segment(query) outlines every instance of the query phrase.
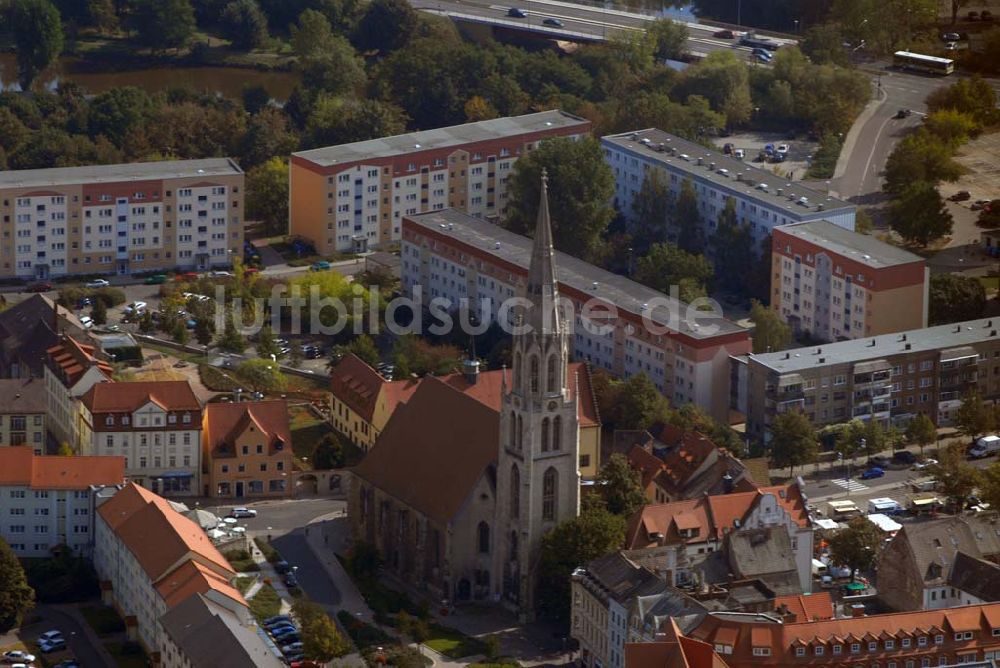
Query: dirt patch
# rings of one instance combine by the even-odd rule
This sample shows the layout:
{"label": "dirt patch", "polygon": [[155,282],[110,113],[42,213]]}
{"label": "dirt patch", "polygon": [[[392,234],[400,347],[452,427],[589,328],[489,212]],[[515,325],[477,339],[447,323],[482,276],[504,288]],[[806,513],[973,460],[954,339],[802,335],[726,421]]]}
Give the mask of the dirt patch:
{"label": "dirt patch", "polygon": [[[713,138],[713,142],[720,150],[728,143],[733,145],[734,149],[743,149],[745,153],[744,162],[755,167],[771,172],[782,178],[789,180],[799,180],[804,179],[814,153],[818,147],[818,143],[796,138],[788,138],[787,134],[755,132],[735,133],[728,137]],[[788,144],[788,149],[786,160],[780,163],[754,162],[767,144],[772,144],[776,147],[781,144]]]}

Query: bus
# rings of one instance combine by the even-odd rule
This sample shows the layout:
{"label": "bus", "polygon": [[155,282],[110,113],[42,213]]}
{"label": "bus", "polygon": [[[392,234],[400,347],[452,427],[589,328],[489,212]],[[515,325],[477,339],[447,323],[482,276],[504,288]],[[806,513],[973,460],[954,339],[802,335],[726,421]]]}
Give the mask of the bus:
{"label": "bus", "polygon": [[947,75],[953,73],[954,69],[954,60],[941,57],[930,56],[904,51],[899,51],[894,53],[893,60],[894,67],[925,72],[932,74]]}
{"label": "bus", "polygon": [[775,51],[780,48],[780,44],[769,39],[756,36],[754,32],[749,32],[740,38],[739,43],[743,46],[754,48],[761,48],[770,51]]}

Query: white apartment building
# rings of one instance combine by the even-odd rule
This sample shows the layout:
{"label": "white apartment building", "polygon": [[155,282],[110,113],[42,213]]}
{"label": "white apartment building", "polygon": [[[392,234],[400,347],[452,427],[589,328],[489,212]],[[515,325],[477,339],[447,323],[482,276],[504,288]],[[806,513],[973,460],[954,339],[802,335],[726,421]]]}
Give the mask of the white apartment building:
{"label": "white apartment building", "polygon": [[95,346],[84,344],[67,335],[63,335],[59,343],[46,351],[44,377],[48,414],[48,427],[54,438],[60,443],[68,443],[75,452],[87,452],[93,454],[89,444],[81,443],[80,433],[83,416],[81,398],[94,384],[111,382],[114,367],[95,356]]}
{"label": "white apartment building", "polygon": [[814,220],[827,220],[848,230],[854,231],[856,207],[831,195],[779,177],[775,174],[701,145],[656,129],[647,129],[638,131],[606,136],[601,139],[606,161],[613,171],[615,179],[615,206],[628,221],[633,215],[633,201],[640,192],[648,170],[659,170],[665,183],[676,198],[683,182],[689,180],[697,196],[704,234],[708,239],[714,233],[719,215],[725,207],[728,197],[735,200],[737,215],[742,223],[748,224],[756,242],[761,242],[778,226]]}
{"label": "white apartment building", "polygon": [[181,496],[198,496],[206,493],[201,484],[201,447],[202,413],[201,405],[187,381],[151,381],[147,382],[97,383],[81,398],[82,414],[80,433],[81,450],[87,454],[123,456],[129,480],[156,493]]}
{"label": "white apartment building", "polygon": [[518,157],[536,147],[543,140],[554,137],[578,138],[589,134],[591,122],[558,110],[508,117],[294,153],[290,163],[290,233],[310,240],[322,256],[337,251],[359,251],[400,239],[402,217],[452,207],[474,216],[495,220],[507,210],[507,180]]}
{"label": "white apartment building", "polygon": [[[718,419],[728,421],[730,364],[727,357],[737,351],[750,352],[749,331],[721,317],[690,309],[679,301],[633,281],[557,251],[554,258],[560,296],[569,300],[575,310],[570,346],[574,361],[585,361],[623,379],[642,372],[677,406],[692,402]],[[453,209],[403,218],[401,285],[404,292],[415,296],[418,285],[425,304],[436,298],[445,300],[453,310],[466,298],[484,322],[503,316],[499,308],[506,300],[523,293],[531,252],[532,240]],[[582,306],[589,303],[613,308],[617,315],[607,320],[608,331],[584,327]],[[647,321],[657,324],[657,331],[647,325]]]}
{"label": "white apartment building", "polygon": [[90,556],[93,546],[96,499],[100,490],[124,485],[124,461],[119,457],[80,457],[36,456],[30,447],[2,447],[0,451],[0,534],[18,557],[51,558],[53,549],[64,544],[77,556]]}
{"label": "white apartment building", "polygon": [[230,254],[241,252],[243,241],[242,194],[244,175],[236,163],[228,159],[211,159],[10,171],[0,172],[0,216],[5,224],[12,223],[13,234],[2,241],[0,276],[24,279],[43,279],[70,274],[129,273],[176,268],[201,270],[231,264]]}

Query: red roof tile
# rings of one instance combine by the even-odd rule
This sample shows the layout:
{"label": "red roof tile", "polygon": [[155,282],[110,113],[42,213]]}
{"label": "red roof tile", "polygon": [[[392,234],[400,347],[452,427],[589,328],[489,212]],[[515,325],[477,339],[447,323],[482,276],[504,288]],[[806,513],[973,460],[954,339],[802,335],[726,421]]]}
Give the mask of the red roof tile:
{"label": "red roof tile", "polygon": [[774,607],[776,611],[782,605],[787,606],[788,611],[796,615],[796,621],[810,621],[820,619],[830,619],[834,617],[833,601],[829,591],[821,591],[806,595],[799,595],[779,596],[774,599]]}
{"label": "red roof tile", "polygon": [[90,367],[95,366],[110,380],[113,373],[113,368],[111,364],[96,357],[94,346],[83,344],[68,336],[63,336],[59,344],[50,348],[46,352],[49,358],[50,366],[66,387],[72,387]]}
{"label": "red roof tile", "polygon": [[94,386],[83,395],[82,402],[92,413],[108,413],[131,412],[152,401],[165,410],[172,411],[198,411],[202,407],[187,380],[179,381],[151,381],[108,383],[101,383]]}
{"label": "red roof tile", "polygon": [[379,395],[384,385],[388,383],[378,372],[353,353],[349,353],[331,370],[330,379],[330,390],[333,395],[365,420],[371,422],[373,418]]}
{"label": "red roof tile", "polygon": [[264,434],[269,454],[273,454],[278,451],[277,445],[281,444],[281,451],[290,453],[292,444],[287,403],[282,400],[232,403],[210,403],[205,406],[203,440],[210,455],[235,454],[233,443],[246,429],[252,427]]}
{"label": "red roof tile", "polygon": [[35,456],[31,447],[13,446],[0,448],[0,485],[25,485],[32,489],[47,490],[83,490],[93,486],[110,486],[124,484],[124,458],[119,456]]}

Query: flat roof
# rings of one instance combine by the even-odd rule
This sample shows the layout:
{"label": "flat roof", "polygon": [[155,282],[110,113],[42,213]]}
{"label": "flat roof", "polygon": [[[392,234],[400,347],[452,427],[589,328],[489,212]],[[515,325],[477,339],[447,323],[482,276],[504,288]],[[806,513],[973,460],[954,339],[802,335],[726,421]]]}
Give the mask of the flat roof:
{"label": "flat roof", "polygon": [[93,183],[124,182],[151,179],[190,178],[205,176],[226,176],[244,173],[231,158],[209,158],[207,159],[147,162],[24,170],[0,171],[0,188],[54,186]]}
{"label": "flat roof", "polygon": [[470,143],[489,141],[516,135],[590,124],[587,120],[560,110],[550,110],[520,116],[500,118],[429,130],[297,152],[292,155],[325,167],[341,163],[351,163],[359,160],[381,158],[463,145]]}
{"label": "flat roof", "polygon": [[846,257],[873,268],[882,268],[913,263],[923,263],[924,259],[918,255],[884,242],[872,236],[853,232],[825,220],[820,220],[790,224],[775,228],[783,233],[814,244],[839,255]]}
{"label": "flat roof", "polygon": [[[771,172],[758,168],[747,162],[655,128],[650,128],[602,137],[602,142],[674,169],[683,171],[742,197],[751,198],[796,218],[806,214],[812,215],[822,211],[833,213],[844,213],[857,210],[853,204],[806,186],[799,182],[789,181]],[[700,157],[703,164],[696,163]]]}
{"label": "flat roof", "polygon": [[[695,339],[705,339],[749,331],[722,317],[715,317],[703,311],[701,317],[694,311],[689,322],[686,316],[689,307],[682,302],[627,278],[600,268],[562,252],[555,251],[556,278],[559,282],[636,315],[647,313],[652,321]],[[513,264],[527,271],[530,263],[533,242],[531,238],[511,232],[497,225],[452,209],[437,211],[403,217],[431,232],[450,237],[473,247],[485,254]],[[669,310],[677,314],[675,323],[670,323]],[[651,309],[643,308],[647,304],[662,304]],[[714,325],[715,331],[708,329]]]}
{"label": "flat roof", "polygon": [[[974,320],[907,331],[778,352],[749,355],[748,360],[783,374],[801,371],[818,366],[822,358],[824,366],[860,362],[900,354],[907,354],[957,348],[992,339],[999,341],[1000,318],[984,318]],[[975,354],[970,348],[969,354]]]}

